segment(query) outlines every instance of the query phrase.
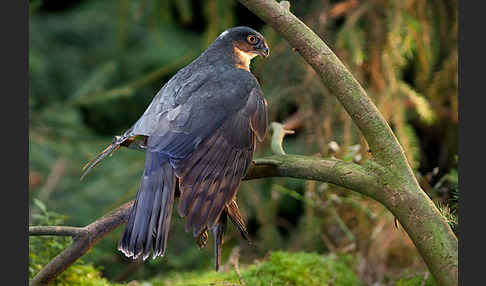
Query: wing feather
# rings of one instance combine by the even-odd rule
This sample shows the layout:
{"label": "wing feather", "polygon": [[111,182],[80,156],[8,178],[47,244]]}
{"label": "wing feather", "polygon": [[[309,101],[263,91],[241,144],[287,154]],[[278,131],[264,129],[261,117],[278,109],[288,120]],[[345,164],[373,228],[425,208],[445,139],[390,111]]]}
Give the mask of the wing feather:
{"label": "wing feather", "polygon": [[255,132],[258,139],[261,143],[263,141],[266,134],[267,128],[267,103],[261,92],[260,88],[256,88],[252,90],[251,99],[255,105],[255,110],[251,116],[251,120],[250,123],[251,129]]}
{"label": "wing feather", "polygon": [[194,164],[190,164],[192,169],[183,176],[184,180],[180,180],[180,184],[181,196],[178,210],[180,215],[183,217],[187,216],[188,211],[198,194],[207,188],[208,182],[213,182],[220,173],[219,166],[224,163],[225,158],[229,155],[229,149],[219,150],[214,144],[207,153],[206,151],[206,156],[198,160]]}
{"label": "wing feather", "polygon": [[[266,115],[254,115],[258,112],[266,112],[264,101],[259,100],[258,93],[253,93],[245,107],[231,117],[210,137],[203,141],[191,155],[184,159],[174,163],[176,174],[179,178],[181,193],[179,200],[179,215],[187,217],[186,229],[191,230],[196,237],[205,228],[211,229],[217,222],[222,212],[235,196],[238,186],[246,174],[253,155],[255,140],[257,135],[263,139],[266,131]],[[253,125],[259,127],[256,129],[252,128]]]}
{"label": "wing feather", "polygon": [[214,201],[219,200],[229,191],[227,189],[234,175],[234,171],[232,168],[232,162],[236,159],[238,151],[232,150],[231,154],[226,158],[226,162],[220,166],[214,179],[205,185],[204,191],[198,193],[197,198],[190,209],[188,219],[186,224],[186,228],[193,227],[193,234],[198,235],[201,230],[207,223],[207,219],[212,209]]}

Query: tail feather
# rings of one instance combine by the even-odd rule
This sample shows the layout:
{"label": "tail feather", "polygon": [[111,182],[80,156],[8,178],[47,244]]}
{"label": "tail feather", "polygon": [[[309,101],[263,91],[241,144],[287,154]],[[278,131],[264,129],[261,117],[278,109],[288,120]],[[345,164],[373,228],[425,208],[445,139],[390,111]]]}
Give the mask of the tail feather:
{"label": "tail feather", "polygon": [[118,245],[118,249],[128,257],[135,259],[142,255],[144,260],[152,253],[153,257],[164,256],[170,222],[175,190],[175,175],[167,157],[151,152],[146,152],[146,159],[145,168],[140,187],[124,233]]}
{"label": "tail feather", "polygon": [[174,175],[173,170],[169,164],[165,164],[166,168],[170,169],[170,173],[166,172],[164,173],[165,177],[165,182],[170,182],[170,193],[166,192],[163,193],[161,206],[164,211],[160,212],[160,216],[158,218],[158,232],[156,232],[156,241],[154,257],[159,256],[163,256],[165,253],[165,249],[169,230],[175,191],[176,179]]}
{"label": "tail feather", "polygon": [[80,178],[80,181],[89,173],[91,169],[95,167],[98,163],[109,155],[116,151],[120,146],[120,144],[118,144],[114,143],[110,145],[96,156],[95,158],[90,161],[84,166],[82,170],[82,174]]}
{"label": "tail feather", "polygon": [[142,136],[132,135],[130,129],[120,136],[115,136],[111,145],[110,145],[96,156],[96,157],[88,162],[82,169],[82,174],[80,178],[80,181],[89,173],[91,169],[95,167],[101,161],[108,156],[110,156],[118,150],[122,146],[141,151],[145,151],[145,144],[146,136]]}

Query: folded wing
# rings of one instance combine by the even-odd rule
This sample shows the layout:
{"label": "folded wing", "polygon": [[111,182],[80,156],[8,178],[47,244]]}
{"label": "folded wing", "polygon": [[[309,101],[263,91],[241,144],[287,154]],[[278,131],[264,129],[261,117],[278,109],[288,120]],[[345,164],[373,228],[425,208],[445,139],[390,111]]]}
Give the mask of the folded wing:
{"label": "folded wing", "polygon": [[266,104],[258,86],[251,91],[245,106],[227,118],[222,125],[213,132],[209,137],[202,141],[190,155],[180,160],[173,160],[172,164],[175,169],[175,173],[179,180],[179,188],[181,192],[178,208],[180,216],[187,217],[186,224],[186,229],[191,230],[196,237],[204,227],[211,228],[215,225],[225,206],[231,202],[241,181],[245,176],[253,156],[256,135],[262,141],[266,132]]}

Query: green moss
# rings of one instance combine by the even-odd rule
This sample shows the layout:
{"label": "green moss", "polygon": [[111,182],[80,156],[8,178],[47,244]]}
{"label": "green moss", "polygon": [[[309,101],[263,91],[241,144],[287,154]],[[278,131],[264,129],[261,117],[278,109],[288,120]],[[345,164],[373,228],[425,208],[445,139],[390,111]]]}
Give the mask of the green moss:
{"label": "green moss", "polygon": [[[48,262],[71,244],[72,240],[70,237],[54,236],[31,236],[29,239],[29,279],[33,278]],[[124,285],[111,282],[101,276],[101,272],[92,265],[83,261],[83,259],[78,259],[74,264],[69,267],[54,280],[51,285],[58,286],[113,286]],[[48,211],[44,203],[39,200],[33,200],[39,212],[33,215],[35,221],[35,225],[59,225],[64,222],[65,217],[55,212]]]}
{"label": "green moss", "polygon": [[[56,255],[64,249],[70,244],[71,238],[46,236],[48,237],[31,237],[29,240],[29,268],[30,280]],[[81,260],[78,260],[63,272],[53,281],[52,285],[59,286],[113,286],[124,285],[111,282],[101,276],[101,272],[92,265],[88,264]]]}
{"label": "green moss", "polygon": [[424,277],[425,276],[417,276],[410,278],[402,278],[396,282],[395,286],[436,286],[436,285],[432,276],[430,275],[429,275],[425,283],[423,283]]}
{"label": "green moss", "polygon": [[216,273],[215,271],[203,272],[199,272],[195,271],[193,272],[176,272],[168,274],[165,274],[163,278],[155,278],[149,281],[154,286],[167,286],[171,285],[176,286],[184,286],[207,285],[227,285],[238,284],[238,279],[235,273],[228,272],[222,273]]}
{"label": "green moss", "polygon": [[125,284],[114,283],[109,281],[105,278],[101,277],[101,273],[97,269],[91,265],[73,265],[64,272],[54,281],[52,285],[61,286],[114,286],[123,285]]}
{"label": "green moss", "polygon": [[[351,269],[351,256],[323,256],[318,254],[301,252],[297,253],[277,252],[272,252],[268,259],[240,269],[242,278],[247,285],[272,285],[276,286],[281,285],[306,285],[310,286],[315,285],[334,285],[351,286],[362,285],[355,273]],[[234,270],[218,273],[213,271],[205,272],[175,273],[167,275],[163,278],[157,278],[151,281],[154,286],[159,285],[219,285],[240,285],[239,279]]]}

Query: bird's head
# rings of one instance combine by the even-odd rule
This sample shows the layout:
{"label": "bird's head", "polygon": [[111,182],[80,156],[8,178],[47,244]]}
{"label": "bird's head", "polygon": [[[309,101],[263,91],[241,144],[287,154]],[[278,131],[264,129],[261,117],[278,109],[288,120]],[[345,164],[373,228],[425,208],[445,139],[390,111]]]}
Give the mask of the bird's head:
{"label": "bird's head", "polygon": [[222,41],[227,43],[231,43],[233,49],[233,53],[239,63],[246,69],[248,69],[251,59],[259,55],[265,57],[269,57],[269,48],[264,37],[258,32],[248,27],[240,26],[242,27],[237,27],[231,28],[225,31],[218,37],[217,41]]}

